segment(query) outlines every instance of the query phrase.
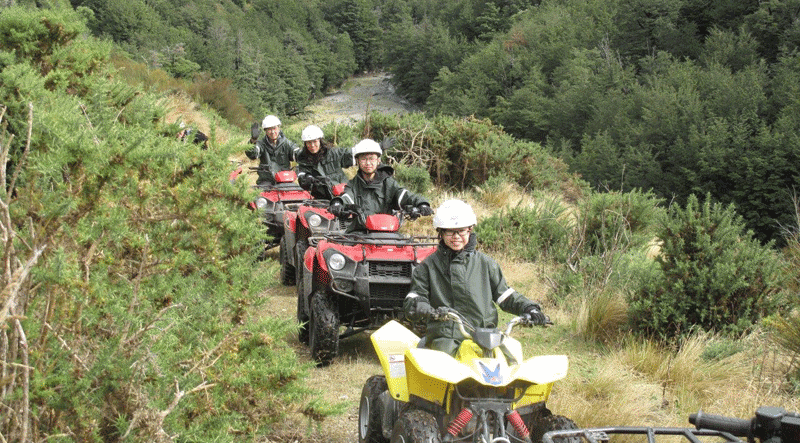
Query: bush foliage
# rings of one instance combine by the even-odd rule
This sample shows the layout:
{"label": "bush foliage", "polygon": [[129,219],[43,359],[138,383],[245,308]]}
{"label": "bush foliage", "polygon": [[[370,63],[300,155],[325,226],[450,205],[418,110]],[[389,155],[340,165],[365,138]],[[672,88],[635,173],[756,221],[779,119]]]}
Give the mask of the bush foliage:
{"label": "bush foliage", "polygon": [[702,204],[692,195],[684,209],[676,204],[671,205],[658,234],[662,248],[657,259],[661,272],[644,284],[640,290],[632,294],[630,302],[631,316],[634,329],[641,334],[667,339],[672,339],[685,336],[697,328],[736,336],[751,328],[760,318],[772,312],[783,301],[778,297],[781,286],[781,262],[771,248],[760,245],[750,232],[745,230],[743,221],[736,214],[733,207],[711,202],[710,196]]}
{"label": "bush foliage", "polygon": [[322,417],[333,411],[315,399],[301,383],[305,369],[282,338],[296,327],[292,322],[269,319],[254,321],[247,313],[264,301],[257,296],[272,280],[253,261],[259,244],[257,223],[241,206],[250,193],[244,186],[225,186],[228,157],[237,147],[225,147],[213,152],[160,135],[166,110],[158,106],[159,97],[122,82],[104,68],[109,60],[109,45],[87,38],[77,15],[71,10],[35,10],[15,7],[3,9],[0,57],[4,66],[0,75],[0,176],[7,186],[0,196],[4,295],[0,317],[2,377],[0,432],[7,441],[42,441],[62,436],[81,441],[170,441],[177,433],[192,441],[226,441],[266,434],[287,409],[307,409],[311,417]]}
{"label": "bush foliage", "polygon": [[481,186],[491,177],[501,177],[530,191],[556,191],[572,199],[578,199],[586,189],[583,181],[568,172],[565,164],[554,157],[538,144],[516,140],[490,121],[471,118],[455,118],[443,116],[427,119],[419,114],[389,116],[374,113],[369,120],[370,135],[378,141],[391,137],[393,143],[387,154],[399,162],[428,169],[435,186],[442,188],[468,189],[474,186]]}

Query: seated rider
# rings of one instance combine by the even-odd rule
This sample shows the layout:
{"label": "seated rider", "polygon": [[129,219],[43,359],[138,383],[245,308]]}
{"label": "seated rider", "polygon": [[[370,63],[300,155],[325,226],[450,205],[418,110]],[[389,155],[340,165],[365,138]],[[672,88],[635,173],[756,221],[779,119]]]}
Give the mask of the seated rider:
{"label": "seated rider", "polygon": [[456,310],[471,326],[482,328],[498,327],[498,312],[496,306],[515,315],[528,314],[535,324],[543,325],[547,320],[539,304],[528,299],[508,286],[499,266],[492,258],[476,250],[476,235],[472,232],[477,220],[472,208],[463,201],[454,199],[443,202],[436,212],[433,221],[439,237],[439,245],[436,251],[425,259],[413,272],[410,290],[404,301],[404,311],[409,319],[427,321],[425,347],[446,352],[454,357],[463,338],[456,323],[450,320],[440,320],[437,311],[441,308]]}
{"label": "seated rider", "polygon": [[277,116],[271,115],[267,115],[262,122],[262,127],[264,130],[264,137],[258,140],[252,148],[245,151],[246,156],[252,160],[259,159],[259,167],[257,185],[270,184],[275,182],[274,174],[281,171],[291,170],[291,163],[295,158],[296,153],[300,150],[294,143],[285,137],[281,131],[281,123]]}
{"label": "seated rider", "polygon": [[[410,205],[416,206],[422,216],[433,215],[429,202],[424,198],[411,192],[399,185],[393,177],[394,169],[390,166],[380,164],[380,157],[383,151],[378,143],[370,139],[364,139],[352,148],[352,153],[355,158],[359,168],[356,174],[347,184],[343,195],[332,199],[329,211],[336,216],[341,215],[345,205],[354,204],[360,208],[365,216],[376,214],[391,214],[393,210],[400,210],[403,206]],[[363,229],[363,226],[356,226],[354,222],[347,230]]]}
{"label": "seated rider", "polygon": [[315,125],[309,125],[302,132],[301,137],[304,145],[301,151],[296,155],[298,182],[303,189],[311,191],[312,196],[317,199],[329,199],[333,197],[325,185],[317,184],[314,179],[320,177],[326,177],[330,179],[330,185],[334,185],[348,182],[347,178],[342,169],[354,166],[355,161],[351,150],[331,146],[325,141],[322,129]]}

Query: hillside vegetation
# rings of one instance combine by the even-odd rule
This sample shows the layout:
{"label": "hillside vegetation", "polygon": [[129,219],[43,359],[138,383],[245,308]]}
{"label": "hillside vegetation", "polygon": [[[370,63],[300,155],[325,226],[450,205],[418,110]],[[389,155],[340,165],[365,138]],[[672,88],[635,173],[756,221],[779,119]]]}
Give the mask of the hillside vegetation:
{"label": "hillside vegetation", "polygon": [[[91,37],[83,13],[66,6],[40,9],[4,6],[0,19],[0,171],[6,186],[0,196],[3,269],[0,305],[0,408],[0,436],[6,441],[267,441],[285,435],[286,418],[298,414],[311,424],[302,438],[325,440],[319,426],[353,405],[327,400],[306,381],[310,368],[286,340],[297,334],[293,320],[264,315],[264,289],[275,284],[274,263],[258,260],[261,225],[243,205],[253,197],[246,183],[228,184],[229,160],[241,155],[247,134],[207,105],[186,106],[185,91],[204,82],[171,83],[161,70],[139,69],[110,43]],[[481,247],[502,259],[518,289],[541,301],[558,326],[541,336],[522,334],[527,352],[566,352],[574,365],[552,406],[584,425],[618,424],[622,421],[673,424],[700,407],[713,412],[748,417],[759,403],[778,404],[797,411],[800,321],[796,313],[800,248],[797,217],[785,225],[782,250],[760,242],[734,206],[718,203],[711,194],[689,195],[685,202],[668,200],[647,189],[597,192],[541,143],[518,138],[484,117],[371,114],[359,123],[325,125],[324,132],[344,147],[365,136],[394,141],[385,158],[397,166],[399,181],[439,202],[453,195],[467,199],[479,209]],[[210,133],[210,149],[175,139],[181,118]],[[171,85],[163,90],[153,87],[162,81]]]}
{"label": "hillside vegetation", "polygon": [[[726,205],[732,204],[759,241],[784,245],[782,229],[794,222],[793,196],[800,180],[794,170],[800,152],[798,111],[800,72],[797,61],[800,48],[800,0],[717,2],[702,0],[621,0],[599,1],[543,0],[196,0],[190,3],[142,0],[70,0],[95,36],[114,42],[127,58],[135,60],[127,69],[160,68],[183,82],[194,82],[190,92],[196,101],[215,107],[227,120],[245,130],[249,122],[269,113],[298,117],[308,104],[355,73],[382,69],[389,72],[399,93],[423,108],[429,116],[447,115],[491,120],[516,138],[538,143],[559,157],[596,190],[652,190],[658,197],[685,205],[691,195],[706,196]],[[40,6],[31,0],[14,0],[21,5]],[[164,86],[156,81],[147,88]]]}

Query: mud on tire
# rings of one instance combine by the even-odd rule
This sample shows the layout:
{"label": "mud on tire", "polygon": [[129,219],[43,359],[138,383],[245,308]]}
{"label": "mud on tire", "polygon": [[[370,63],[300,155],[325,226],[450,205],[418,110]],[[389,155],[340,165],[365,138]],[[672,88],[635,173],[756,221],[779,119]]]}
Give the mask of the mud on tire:
{"label": "mud on tire", "polygon": [[[545,415],[536,415],[530,422],[526,423],[530,431],[531,441],[536,442],[541,442],[544,434],[550,431],[559,430],[568,430],[579,429],[574,421],[564,416],[547,414]],[[564,437],[554,439],[554,443],[582,443],[581,437]]]}
{"label": "mud on tire", "polygon": [[340,324],[338,316],[325,293],[318,291],[313,294],[311,300],[310,341],[309,345],[312,359],[317,362],[318,366],[325,366],[329,364],[338,352],[339,338],[339,328]]}
{"label": "mud on tire", "polygon": [[304,299],[304,275],[303,277],[304,268],[301,266],[298,267],[299,272],[296,276],[297,302],[297,320],[299,325],[298,328],[298,339],[302,344],[309,345],[309,324],[310,318],[305,306]]}
{"label": "mud on tire", "polygon": [[378,397],[389,388],[384,375],[374,375],[367,380],[362,390],[359,408],[358,422],[359,436],[359,443],[386,443],[388,440],[383,436],[382,429],[382,406]]}
{"label": "mud on tire", "polygon": [[305,252],[308,247],[308,242],[305,240],[298,240],[296,243],[296,249],[297,251],[295,261],[295,282],[299,281],[302,277],[302,273],[304,269],[303,261]]}
{"label": "mud on tire", "polygon": [[441,439],[439,433],[436,420],[432,415],[422,410],[412,409],[402,414],[395,424],[392,434],[391,443],[441,443]]}
{"label": "mud on tire", "polygon": [[290,286],[295,284],[295,267],[288,262],[288,247],[286,237],[282,237],[279,248],[280,276],[280,280],[283,285]]}

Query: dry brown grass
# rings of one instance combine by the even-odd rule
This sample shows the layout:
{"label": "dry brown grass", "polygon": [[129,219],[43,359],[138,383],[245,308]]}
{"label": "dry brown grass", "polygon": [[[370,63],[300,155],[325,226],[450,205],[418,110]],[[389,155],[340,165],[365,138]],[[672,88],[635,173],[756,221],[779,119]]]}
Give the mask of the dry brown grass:
{"label": "dry brown grass", "polygon": [[617,340],[622,332],[628,320],[628,306],[623,294],[613,288],[606,287],[598,291],[591,292],[587,297],[581,300],[577,315],[576,329],[578,334],[584,339],[601,343],[611,343]]}

